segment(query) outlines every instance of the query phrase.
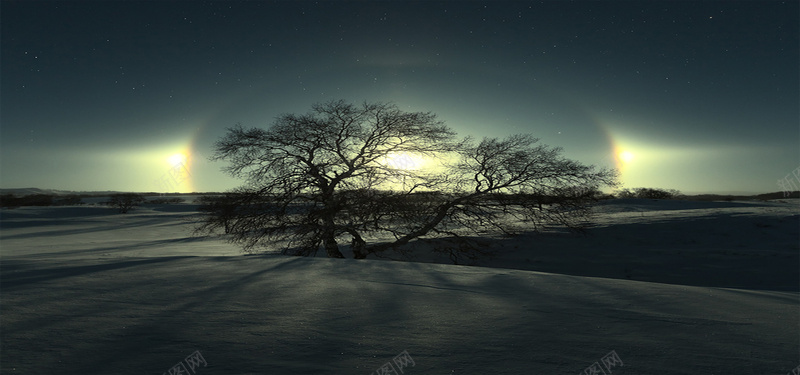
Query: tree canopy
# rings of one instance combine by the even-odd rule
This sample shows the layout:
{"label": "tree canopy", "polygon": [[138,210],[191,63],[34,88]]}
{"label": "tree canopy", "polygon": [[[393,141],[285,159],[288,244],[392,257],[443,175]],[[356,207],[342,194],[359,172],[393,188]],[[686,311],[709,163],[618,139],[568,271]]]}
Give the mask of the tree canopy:
{"label": "tree canopy", "polygon": [[[517,230],[535,230],[550,223],[577,227],[587,213],[588,203],[602,185],[616,185],[616,171],[584,165],[561,156],[561,149],[540,144],[531,135],[516,135],[503,139],[487,138],[477,142],[469,137],[461,139],[430,112],[406,112],[389,103],[366,103],[355,105],[340,100],[314,105],[308,114],[281,114],[268,129],[233,127],[216,145],[214,159],[228,161],[227,172],[246,183],[214,204],[205,205],[207,213],[200,229],[211,232],[223,227],[232,240],[249,249],[281,243],[287,254],[313,255],[322,247],[329,257],[343,257],[339,242],[349,239],[353,256],[358,258],[400,247],[417,238],[441,236],[468,241],[468,235],[493,230],[511,234]],[[409,168],[391,160],[399,155],[415,155],[426,160],[425,167]],[[449,249],[452,257],[481,251],[477,247],[461,246],[457,250]]]}

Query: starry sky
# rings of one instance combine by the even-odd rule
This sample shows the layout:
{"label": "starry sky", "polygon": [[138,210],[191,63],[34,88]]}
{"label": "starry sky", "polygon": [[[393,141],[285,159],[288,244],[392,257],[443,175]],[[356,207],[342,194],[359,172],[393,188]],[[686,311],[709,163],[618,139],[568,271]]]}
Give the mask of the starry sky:
{"label": "starry sky", "polygon": [[200,192],[223,191],[241,184],[219,171],[225,164],[208,160],[215,142],[234,124],[267,127],[281,113],[304,113],[315,103],[332,100],[393,102],[406,111],[432,111],[462,136],[499,137],[529,132],[548,145],[563,147],[565,156],[590,164],[620,168],[623,187],[655,187],[691,193],[764,193],[782,190],[776,183],[800,166],[799,4],[795,1],[247,1],[3,1],[0,5],[0,188],[32,187],[81,191]]}

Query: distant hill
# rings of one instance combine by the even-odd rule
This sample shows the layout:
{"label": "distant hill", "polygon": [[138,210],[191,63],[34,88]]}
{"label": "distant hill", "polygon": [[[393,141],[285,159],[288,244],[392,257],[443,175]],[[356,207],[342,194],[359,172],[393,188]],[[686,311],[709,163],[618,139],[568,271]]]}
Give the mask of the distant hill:
{"label": "distant hill", "polygon": [[15,196],[42,195],[80,195],[89,196],[98,195],[105,195],[119,193],[118,191],[74,191],[50,189],[32,188],[0,188],[0,194],[4,195],[11,194]]}
{"label": "distant hill", "polygon": [[[19,197],[35,195],[69,196],[95,197],[100,196],[107,196],[120,193],[131,193],[131,191],[76,191],[49,189],[31,188],[0,188],[0,195],[6,195],[10,194]],[[187,195],[210,194],[223,194],[218,192],[190,193],[170,193],[148,192],[132,192],[148,196],[172,196]]]}

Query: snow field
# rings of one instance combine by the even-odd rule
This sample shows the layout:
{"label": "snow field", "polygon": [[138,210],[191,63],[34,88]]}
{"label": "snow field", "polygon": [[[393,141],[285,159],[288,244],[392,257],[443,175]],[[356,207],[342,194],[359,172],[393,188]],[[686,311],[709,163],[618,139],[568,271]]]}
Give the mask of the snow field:
{"label": "snow field", "polygon": [[[201,351],[209,366],[196,369],[196,374],[371,374],[406,349],[416,364],[403,370],[407,374],[578,374],[613,350],[625,364],[611,369],[616,374],[785,374],[800,364],[800,303],[798,291],[798,207],[796,202],[751,204],[708,204],[623,201],[599,205],[596,225],[584,236],[549,233],[510,239],[490,239],[501,255],[477,267],[441,264],[417,251],[418,262],[287,257],[272,255],[242,256],[239,249],[218,239],[191,237],[191,205],[148,206],[124,215],[96,207],[24,208],[0,211],[0,372],[27,374],[163,374],[194,351]],[[631,274],[625,275],[622,265],[630,266]]]}

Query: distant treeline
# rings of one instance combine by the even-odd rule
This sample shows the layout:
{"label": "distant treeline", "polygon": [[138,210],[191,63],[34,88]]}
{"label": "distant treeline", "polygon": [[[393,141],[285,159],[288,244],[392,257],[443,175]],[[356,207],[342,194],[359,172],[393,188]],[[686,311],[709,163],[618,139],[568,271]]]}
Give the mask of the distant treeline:
{"label": "distant treeline", "polygon": [[[700,201],[766,200],[793,198],[800,198],[800,191],[788,192],[777,192],[754,195],[720,195],[716,194],[684,195],[674,189],[642,188],[634,188],[632,189],[621,189],[612,194],[606,194],[596,191],[590,191],[585,193],[598,200],[611,199],[674,199]],[[18,195],[7,193],[0,195],[0,207],[7,208],[30,206],[64,206],[84,204],[83,198],[91,198],[112,197],[121,193],[101,194],[94,193],[80,194],[36,194]],[[201,196],[193,202],[206,205],[215,200],[215,197],[222,197],[230,194],[215,192],[205,193],[126,193],[124,194],[134,194],[141,197],[152,197],[142,202],[149,204],[178,204],[187,201],[180,196]],[[544,203],[548,203],[547,197],[527,194],[513,194],[504,198],[513,200],[526,199],[533,199]],[[432,194],[430,193],[416,193],[420,194]]]}
{"label": "distant treeline", "polygon": [[[7,208],[11,208],[31,206],[65,206],[80,205],[85,204],[82,199],[91,198],[111,198],[108,202],[98,202],[104,204],[112,204],[115,197],[129,195],[137,197],[141,197],[141,202],[152,204],[176,204],[185,202],[185,199],[179,196],[183,194],[135,193],[119,193],[96,195],[98,194],[71,194],[67,195],[53,194],[37,194],[17,195],[8,193],[0,195],[0,207]],[[145,199],[145,197],[157,197],[155,198]]]}
{"label": "distant treeline", "polygon": [[633,189],[622,189],[615,192],[614,197],[619,198],[656,199],[673,199],[697,201],[731,201],[736,200],[743,201],[754,200],[759,201],[790,198],[800,198],[800,191],[788,192],[776,192],[754,195],[729,195],[713,194],[683,195],[680,191],[672,189],[642,188],[635,188]]}
{"label": "distant treeline", "polygon": [[794,191],[792,192],[777,192],[755,195],[745,196],[747,195],[728,195],[706,194],[688,196],[682,197],[682,199],[702,201],[717,201],[748,200],[772,200],[777,199],[800,198],[800,191]]}
{"label": "distant treeline", "polygon": [[16,196],[12,194],[4,194],[0,196],[0,207],[9,208],[27,206],[49,206],[72,205],[77,205],[81,204],[82,197],[78,195],[63,196],[59,196],[44,194],[35,194],[20,196]]}

